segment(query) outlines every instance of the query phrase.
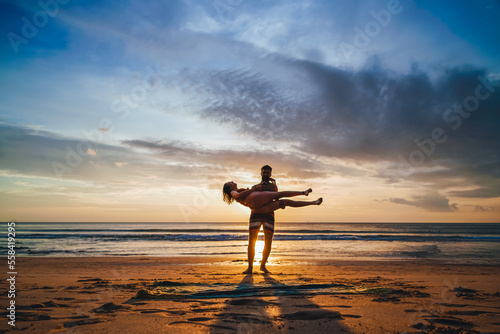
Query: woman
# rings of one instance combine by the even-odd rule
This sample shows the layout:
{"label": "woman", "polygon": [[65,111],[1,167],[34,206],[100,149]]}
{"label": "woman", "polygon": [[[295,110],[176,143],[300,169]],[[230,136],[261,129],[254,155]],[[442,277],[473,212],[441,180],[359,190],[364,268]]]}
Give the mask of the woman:
{"label": "woman", "polygon": [[241,204],[250,208],[253,212],[263,214],[272,212],[280,208],[283,209],[287,206],[294,207],[301,207],[311,205],[320,205],[324,199],[320,198],[315,201],[296,201],[288,199],[279,199],[283,197],[290,197],[302,195],[308,196],[312,189],[300,192],[301,191],[284,191],[278,192],[260,191],[259,187],[255,187],[251,189],[238,189],[237,184],[231,181],[224,184],[223,191],[223,201],[230,205],[235,200]]}

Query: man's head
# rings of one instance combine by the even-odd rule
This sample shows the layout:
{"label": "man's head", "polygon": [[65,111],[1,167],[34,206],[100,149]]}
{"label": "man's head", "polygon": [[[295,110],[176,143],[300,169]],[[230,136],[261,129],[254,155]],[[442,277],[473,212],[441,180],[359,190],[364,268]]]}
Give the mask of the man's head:
{"label": "man's head", "polygon": [[272,172],[272,168],[268,165],[264,165],[261,169],[262,182],[263,181],[268,182],[270,180]]}

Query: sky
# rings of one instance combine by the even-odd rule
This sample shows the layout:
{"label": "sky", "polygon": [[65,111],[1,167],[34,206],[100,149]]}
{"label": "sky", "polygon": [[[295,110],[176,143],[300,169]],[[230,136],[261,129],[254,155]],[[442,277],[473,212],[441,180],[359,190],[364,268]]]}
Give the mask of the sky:
{"label": "sky", "polygon": [[258,0],[86,1],[67,0],[23,1],[8,0],[0,2],[0,219],[5,221],[70,222],[245,222],[250,210],[237,203],[229,206],[222,201],[222,184],[230,180],[245,188],[260,182],[260,166],[271,165],[280,190],[303,190],[313,187],[312,199],[324,197],[323,205],[281,210],[276,213],[277,222],[500,222],[500,2],[491,0],[467,1],[395,0],[319,1]]}

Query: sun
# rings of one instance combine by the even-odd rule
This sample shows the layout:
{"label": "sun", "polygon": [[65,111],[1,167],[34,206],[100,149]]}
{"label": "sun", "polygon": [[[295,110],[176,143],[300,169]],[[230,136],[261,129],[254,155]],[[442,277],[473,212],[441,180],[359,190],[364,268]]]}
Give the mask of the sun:
{"label": "sun", "polygon": [[258,258],[262,258],[262,254],[264,247],[265,244],[263,240],[258,240],[256,241],[255,250],[255,257]]}

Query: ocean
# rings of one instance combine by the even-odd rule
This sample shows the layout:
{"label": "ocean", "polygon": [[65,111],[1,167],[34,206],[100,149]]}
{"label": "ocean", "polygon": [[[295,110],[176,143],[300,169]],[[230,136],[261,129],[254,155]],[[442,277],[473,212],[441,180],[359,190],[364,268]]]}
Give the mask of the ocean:
{"label": "ocean", "polygon": [[[449,263],[500,264],[500,223],[317,223],[285,223],[277,222],[270,260],[281,258],[308,259],[375,260],[435,260]],[[15,240],[16,256],[219,256],[234,259],[245,259],[248,233],[248,223],[28,223],[18,222],[15,227],[16,231]],[[7,255],[7,223],[5,223],[0,244],[2,255]],[[256,258],[260,258],[263,236],[259,235]]]}

